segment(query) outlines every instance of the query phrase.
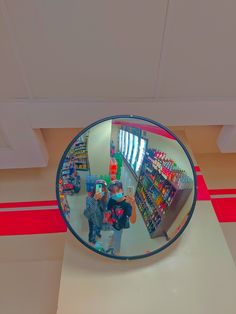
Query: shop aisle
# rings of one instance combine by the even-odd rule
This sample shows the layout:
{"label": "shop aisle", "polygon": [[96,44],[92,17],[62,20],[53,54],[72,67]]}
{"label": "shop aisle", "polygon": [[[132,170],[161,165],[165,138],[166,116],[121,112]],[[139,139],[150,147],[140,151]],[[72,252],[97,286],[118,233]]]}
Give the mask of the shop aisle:
{"label": "shop aisle", "polygon": [[71,195],[67,195],[67,198],[70,209],[70,222],[72,226],[77,233],[83,240],[87,241],[88,237],[88,224],[87,220],[84,216],[83,213],[85,208],[87,192],[86,191],[86,176],[90,173],[86,171],[79,171],[79,172],[81,179],[81,189],[79,193],[77,194]]}
{"label": "shop aisle", "polygon": [[[141,254],[140,247],[144,247],[147,249],[142,253],[147,253],[154,250],[163,245],[167,243],[165,237],[160,237],[151,239],[148,231],[141,215],[138,208],[136,209],[137,218],[135,224],[130,224],[130,229],[125,229],[122,237],[121,248],[121,255],[137,255]],[[137,185],[137,181],[125,163],[123,161],[123,165],[121,175],[121,180],[123,184],[124,188],[128,186],[133,186],[135,192]]]}

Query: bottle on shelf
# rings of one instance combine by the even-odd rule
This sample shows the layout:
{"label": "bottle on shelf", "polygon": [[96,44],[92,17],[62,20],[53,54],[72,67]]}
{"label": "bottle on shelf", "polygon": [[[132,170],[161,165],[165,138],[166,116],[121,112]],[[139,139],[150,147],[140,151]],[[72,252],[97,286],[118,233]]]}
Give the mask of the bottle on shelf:
{"label": "bottle on shelf", "polygon": [[167,213],[175,197],[177,189],[189,186],[192,184],[192,180],[187,175],[185,171],[179,168],[177,164],[162,151],[153,149],[148,149],[145,154],[139,182],[136,191],[135,198],[148,230],[151,236],[161,223],[162,219]]}

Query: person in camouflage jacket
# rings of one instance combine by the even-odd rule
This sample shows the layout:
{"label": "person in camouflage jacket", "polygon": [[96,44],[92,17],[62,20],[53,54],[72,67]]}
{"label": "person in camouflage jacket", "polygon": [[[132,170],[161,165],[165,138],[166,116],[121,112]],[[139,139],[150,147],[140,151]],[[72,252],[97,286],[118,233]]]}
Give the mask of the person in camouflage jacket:
{"label": "person in camouflage jacket", "polygon": [[90,243],[94,244],[96,243],[96,239],[97,237],[101,238],[101,230],[105,230],[104,221],[104,213],[106,209],[107,205],[108,197],[108,192],[106,182],[102,180],[100,180],[95,183],[97,183],[102,184],[102,193],[96,193],[95,187],[92,191],[88,197],[87,195],[86,202],[86,208],[84,211],[84,216],[88,219],[89,231],[88,239]]}

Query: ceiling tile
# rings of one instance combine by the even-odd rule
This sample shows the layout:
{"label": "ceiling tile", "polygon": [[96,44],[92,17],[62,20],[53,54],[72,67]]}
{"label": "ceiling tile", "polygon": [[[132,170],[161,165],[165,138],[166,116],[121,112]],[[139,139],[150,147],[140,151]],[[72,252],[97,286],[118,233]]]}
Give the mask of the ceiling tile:
{"label": "ceiling tile", "polygon": [[26,98],[27,96],[26,91],[24,85],[15,56],[15,52],[11,46],[9,38],[7,29],[4,23],[4,19],[0,11],[0,99],[13,98]]}
{"label": "ceiling tile", "polygon": [[60,1],[47,0],[42,1],[32,0],[7,0],[9,13],[15,24],[16,34],[20,50],[33,93],[34,98],[75,98],[79,97],[100,98],[154,97],[156,92],[157,72],[166,5],[167,0],[122,0],[118,1],[104,0],[97,1],[85,0],[74,1],[70,0]]}
{"label": "ceiling tile", "polygon": [[230,0],[171,0],[169,6],[168,19],[160,74],[161,78],[160,93],[160,97],[236,97],[236,42],[235,38],[236,22],[235,14],[236,10],[236,1]]}
{"label": "ceiling tile", "polygon": [[4,134],[2,130],[0,128],[0,149],[4,147],[4,148],[7,147],[8,147],[8,145]]}

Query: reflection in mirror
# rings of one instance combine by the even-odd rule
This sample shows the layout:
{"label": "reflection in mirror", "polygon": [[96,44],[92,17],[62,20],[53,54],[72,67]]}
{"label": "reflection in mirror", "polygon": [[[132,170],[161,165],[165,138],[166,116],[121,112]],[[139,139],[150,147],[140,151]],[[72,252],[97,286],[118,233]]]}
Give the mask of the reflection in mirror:
{"label": "reflection in mirror", "polygon": [[184,228],[189,216],[193,211],[195,195],[194,176],[193,168],[185,151],[173,135],[158,125],[139,118],[115,118],[98,123],[76,138],[71,146],[69,146],[61,162],[58,172],[57,194],[63,215],[74,234],[92,248],[100,253],[119,258],[132,258],[144,256],[162,248]]}

